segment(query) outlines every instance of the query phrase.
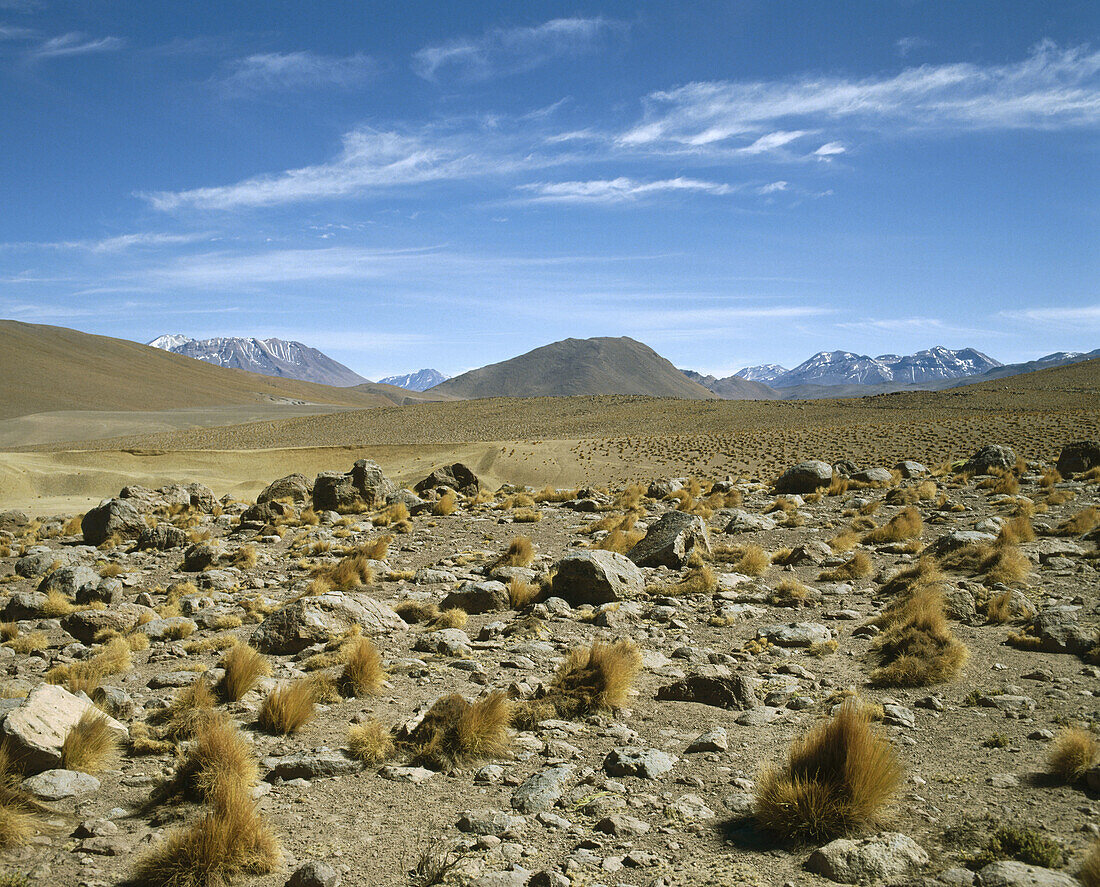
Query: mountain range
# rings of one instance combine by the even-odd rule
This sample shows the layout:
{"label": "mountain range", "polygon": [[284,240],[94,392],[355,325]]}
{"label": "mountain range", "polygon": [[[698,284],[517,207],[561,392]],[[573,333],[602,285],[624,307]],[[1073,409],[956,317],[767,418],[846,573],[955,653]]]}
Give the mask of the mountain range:
{"label": "mountain range", "polygon": [[220,337],[198,340],[179,334],[161,335],[147,344],[153,347],[227,368],[241,369],[263,375],[294,379],[339,387],[347,387],[361,384],[369,381],[318,350],[298,342],[272,338],[266,339],[235,337]]}
{"label": "mountain range", "polygon": [[387,384],[413,391],[422,392],[447,381],[450,377],[434,369],[426,368],[413,373],[403,375],[389,376],[379,380],[380,384]]}

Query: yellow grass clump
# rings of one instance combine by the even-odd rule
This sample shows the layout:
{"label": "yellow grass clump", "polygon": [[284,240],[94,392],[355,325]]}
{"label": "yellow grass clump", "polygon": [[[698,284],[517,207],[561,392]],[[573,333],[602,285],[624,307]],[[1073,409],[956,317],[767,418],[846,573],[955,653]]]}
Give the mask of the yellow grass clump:
{"label": "yellow grass clump", "polygon": [[251,746],[235,725],[221,716],[210,720],[199,729],[177,773],[176,782],[199,800],[212,801],[228,788],[248,789],[258,777],[258,767]]}
{"label": "yellow grass clump", "polygon": [[887,523],[872,530],[863,537],[863,542],[872,544],[902,541],[919,537],[923,529],[923,524],[919,511],[911,506],[907,506],[894,515]]}
{"label": "yellow grass clump", "polygon": [[42,810],[28,793],[21,788],[22,775],[13,762],[6,744],[0,743],[0,849],[7,849],[23,844],[33,836],[38,826]]}
{"label": "yellow grass clump", "polygon": [[589,647],[573,648],[559,668],[549,690],[548,698],[560,717],[582,717],[597,711],[607,711],[622,707],[625,703],[635,680],[643,665],[639,648],[631,640],[623,640],[613,643],[595,642]]}
{"label": "yellow grass clump", "polygon": [[90,708],[81,717],[69,730],[63,742],[61,751],[63,768],[70,770],[76,770],[88,773],[96,773],[114,764],[118,758],[120,749],[118,739],[109,726],[103,714]]}
{"label": "yellow grass clump", "polygon": [[514,567],[527,567],[534,561],[534,551],[531,539],[527,536],[516,536],[511,541],[508,548],[498,561],[498,565]]}
{"label": "yellow grass clump", "polygon": [[441,615],[438,606],[433,602],[426,602],[413,599],[407,599],[398,603],[395,607],[395,611],[407,624],[417,624],[431,621]]}
{"label": "yellow grass clump", "polygon": [[415,759],[439,769],[450,769],[461,764],[497,757],[505,753],[510,741],[508,729],[512,721],[513,705],[504,693],[498,691],[471,703],[459,694],[452,694],[439,699],[408,738],[406,744],[412,747]]}
{"label": "yellow grass clump", "polygon": [[307,679],[300,679],[272,690],[265,699],[259,713],[258,720],[260,727],[274,734],[287,735],[297,732],[314,716],[317,691],[314,681]]}
{"label": "yellow grass clump", "polygon": [[539,597],[541,590],[538,585],[527,583],[518,577],[514,577],[509,581],[508,588],[509,601],[511,608],[518,611],[526,608]]}
{"label": "yellow grass clump", "polygon": [[233,564],[237,567],[243,569],[251,569],[255,567],[258,559],[257,550],[255,545],[249,544],[240,547],[233,556]]}
{"label": "yellow grass clump", "polygon": [[824,571],[819,576],[819,580],[837,582],[865,578],[870,575],[873,569],[870,557],[866,552],[859,551],[855,553],[850,559],[843,564]]}
{"label": "yellow grass clump", "polygon": [[271,667],[264,656],[247,644],[237,643],[224,655],[221,664],[224,670],[224,675],[219,684],[219,694],[227,701],[238,701],[255,685],[259,678],[271,674]]}
{"label": "yellow grass clump", "polygon": [[666,593],[674,595],[701,594],[712,594],[717,588],[717,580],[713,571],[709,566],[703,565],[690,570],[683,579],[663,589]]}
{"label": "yellow grass clump", "polygon": [[75,693],[82,691],[90,695],[106,677],[126,671],[132,667],[130,642],[125,637],[114,637],[109,640],[89,659],[56,666],[46,673],[46,682],[64,685],[70,692]]}
{"label": "yellow grass clump", "polygon": [[1100,887],[1100,840],[1096,840],[1092,845],[1078,873],[1078,878],[1084,887]]}
{"label": "yellow grass clump", "polygon": [[214,709],[215,696],[205,678],[200,676],[194,683],[178,692],[163,713],[162,718],[165,723],[165,735],[172,740],[190,739],[196,732],[216,716]]}
{"label": "yellow grass clump", "polygon": [[459,607],[451,607],[441,611],[433,618],[429,621],[429,626],[434,629],[440,629],[461,628],[465,626],[468,620],[468,613]]}
{"label": "yellow grass clump", "polygon": [[764,828],[795,840],[819,842],[871,828],[878,823],[881,811],[899,788],[903,771],[889,742],[871,728],[869,716],[855,699],[843,703],[836,717],[792,742],[784,766],[766,769],[758,781],[755,794],[755,817]]}
{"label": "yellow grass clump", "polygon": [[364,723],[352,725],[349,729],[347,742],[350,756],[370,766],[381,764],[393,755],[395,746],[391,732],[374,718]]}
{"label": "yellow grass clump", "polygon": [[968,650],[949,630],[944,613],[942,593],[936,587],[922,587],[892,604],[874,622],[883,629],[871,646],[883,664],[871,673],[873,683],[886,686],[921,686],[945,682],[956,676],[968,658]]}
{"label": "yellow grass clump", "polygon": [[1094,735],[1084,730],[1076,728],[1064,728],[1057,736],[1051,746],[1048,756],[1048,764],[1050,773],[1066,783],[1074,783],[1081,779],[1090,768],[1098,753],[1098,744]]}
{"label": "yellow grass clump", "polygon": [[446,516],[454,513],[457,508],[456,494],[452,491],[448,491],[432,504],[432,514],[438,516]]}
{"label": "yellow grass clump", "polygon": [[362,637],[351,644],[338,686],[345,695],[357,697],[376,694],[381,688],[386,677],[381,656],[370,639]]}
{"label": "yellow grass clump", "polygon": [[1091,506],[1082,510],[1075,515],[1058,526],[1055,534],[1065,536],[1082,535],[1100,526],[1100,508]]}

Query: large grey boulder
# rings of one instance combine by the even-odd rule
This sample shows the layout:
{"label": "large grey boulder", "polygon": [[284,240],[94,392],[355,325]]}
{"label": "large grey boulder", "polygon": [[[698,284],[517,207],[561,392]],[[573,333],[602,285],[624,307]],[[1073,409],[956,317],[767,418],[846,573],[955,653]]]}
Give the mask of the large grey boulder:
{"label": "large grey boulder", "polygon": [[218,504],[213,491],[207,486],[201,483],[195,482],[184,485],[189,501],[190,507],[201,511],[208,514],[212,513],[216,508]]}
{"label": "large grey boulder", "polygon": [[491,580],[478,582],[468,582],[462,588],[449,594],[440,605],[442,609],[457,608],[473,615],[502,610],[506,610],[511,606],[507,587],[502,582]]}
{"label": "large grey boulder", "polygon": [[678,759],[676,756],[658,749],[634,747],[615,747],[604,759],[604,769],[610,776],[634,776],[647,779],[658,778],[671,771]]}
{"label": "large grey boulder", "polygon": [[78,591],[86,586],[95,586],[99,584],[101,578],[97,572],[89,567],[82,565],[74,565],[62,567],[45,576],[38,586],[38,591],[44,594],[54,591],[58,592],[70,598],[75,597]]}
{"label": "large grey boulder", "polygon": [[128,731],[124,725],[100,712],[87,697],[80,697],[70,693],[61,686],[50,684],[41,684],[30,693],[17,708],[10,712],[0,726],[0,733],[10,745],[16,758],[29,774],[62,767],[62,746],[69,731],[88,710],[102,715],[111,733],[120,741],[128,739]]}
{"label": "large grey boulder", "polygon": [[137,547],[142,550],[169,550],[186,546],[188,541],[188,535],[186,531],[167,522],[161,522],[156,526],[143,530],[138,538]]}
{"label": "large grey boulder", "polygon": [[468,467],[461,463],[454,464],[436,469],[425,478],[415,485],[414,491],[419,494],[441,487],[447,487],[465,495],[476,495],[480,489],[480,480]]}
{"label": "large grey boulder", "polygon": [[902,477],[907,479],[922,476],[928,473],[928,468],[921,463],[910,460],[903,460],[894,467],[901,473]]}
{"label": "large grey boulder", "polygon": [[364,503],[371,508],[382,507],[397,492],[398,488],[396,484],[386,478],[380,465],[373,461],[363,459],[355,462],[351,473],[352,483]]}
{"label": "large grey boulder", "polygon": [[300,598],[287,604],[269,615],[252,635],[251,644],[261,652],[281,655],[297,653],[313,644],[327,642],[358,624],[366,633],[377,634],[386,633],[406,627],[406,623],[388,606],[366,596],[353,597],[337,590],[320,595]]}
{"label": "large grey boulder", "polygon": [[35,618],[40,615],[47,602],[47,596],[39,592],[14,592],[0,613],[0,620],[7,621],[17,621]]}
{"label": "large grey boulder", "polygon": [[862,483],[873,484],[881,484],[889,482],[892,478],[891,472],[886,468],[879,466],[875,466],[858,471],[851,475],[851,480]]}
{"label": "large grey boulder", "polygon": [[98,633],[105,630],[126,634],[133,630],[142,618],[156,618],[156,612],[150,608],[132,603],[125,602],[102,609],[90,609],[78,610],[60,620],[62,627],[76,639],[86,644],[92,643]]}
{"label": "large grey boulder", "polygon": [[56,801],[62,799],[91,793],[99,790],[101,782],[93,776],[79,771],[63,769],[50,769],[23,780],[21,786],[25,790],[39,799],[46,801]]}
{"label": "large grey boulder", "polygon": [[82,520],[81,525],[84,541],[88,544],[97,546],[113,535],[117,535],[123,539],[137,539],[147,527],[143,515],[129,500],[115,498],[107,500],[85,514]]}
{"label": "large grey boulder", "polygon": [[1066,444],[1060,452],[1056,465],[1058,472],[1065,477],[1087,471],[1094,467],[1100,466],[1100,441],[1077,441]]}
{"label": "large grey boulder", "polygon": [[657,691],[657,700],[693,702],[736,711],[755,709],[761,705],[757,692],[763,682],[757,677],[734,672],[722,665],[708,665],[682,679],[661,687]]}
{"label": "large grey boulder", "polygon": [[1016,462],[1016,455],[1013,449],[1004,445],[988,445],[981,448],[968,459],[964,466],[964,470],[972,474],[987,474],[993,469],[1008,470],[1014,467]]}
{"label": "large grey boulder", "polygon": [[644,577],[637,565],[629,558],[615,552],[599,550],[586,550],[569,554],[555,564],[556,574],[553,580],[553,594],[574,606],[585,604],[596,605],[633,598],[644,590]]}
{"label": "large grey boulder", "polygon": [[729,520],[724,530],[726,534],[738,534],[750,532],[774,530],[777,525],[776,521],[767,515],[750,513],[744,510],[735,508],[731,511]]}
{"label": "large grey boulder", "polygon": [[976,887],[1081,887],[1081,882],[1064,872],[1027,864],[1013,860],[1000,860],[983,867],[977,874],[975,880]]}
{"label": "large grey boulder", "polygon": [[303,474],[294,473],[272,481],[257,497],[256,501],[258,505],[271,501],[290,499],[297,503],[309,501],[313,486]]}
{"label": "large grey boulder", "polygon": [[972,545],[990,544],[996,540],[996,535],[973,530],[956,530],[940,536],[928,547],[933,555],[938,557]]}
{"label": "large grey boulder", "polygon": [[312,497],[313,507],[315,511],[340,511],[355,505],[359,500],[359,495],[349,475],[339,472],[327,471],[317,475],[314,482]]}
{"label": "large grey boulder", "polygon": [[12,531],[26,526],[29,522],[29,516],[24,512],[17,509],[10,509],[8,510],[0,511],[0,529]]}
{"label": "large grey boulder", "polygon": [[777,646],[788,647],[809,647],[815,644],[829,641],[833,637],[830,629],[822,624],[809,622],[790,623],[765,626],[758,630],[758,638],[765,638]]}
{"label": "large grey boulder", "polygon": [[923,848],[904,834],[886,832],[859,839],[837,839],[813,852],[806,863],[806,869],[840,883],[851,884],[893,882],[909,875],[928,864],[930,858]]}
{"label": "large grey boulder", "polygon": [[572,768],[569,764],[545,768],[529,777],[514,790],[511,800],[513,808],[524,814],[532,814],[549,810],[562,795],[565,782],[572,773]]}
{"label": "large grey boulder", "polygon": [[32,578],[70,563],[75,559],[72,552],[62,549],[32,549],[29,553],[18,559],[15,564],[15,571],[17,575],[26,578]]}
{"label": "large grey boulder", "polygon": [[681,569],[696,547],[708,553],[710,548],[706,524],[701,517],[678,511],[669,511],[647,529],[646,536],[631,549],[627,556],[640,567],[665,566],[674,569]]}
{"label": "large grey boulder", "polygon": [[829,486],[833,476],[833,471],[830,465],[820,460],[807,460],[788,469],[780,476],[775,485],[776,491],[782,493],[811,493],[821,487]]}

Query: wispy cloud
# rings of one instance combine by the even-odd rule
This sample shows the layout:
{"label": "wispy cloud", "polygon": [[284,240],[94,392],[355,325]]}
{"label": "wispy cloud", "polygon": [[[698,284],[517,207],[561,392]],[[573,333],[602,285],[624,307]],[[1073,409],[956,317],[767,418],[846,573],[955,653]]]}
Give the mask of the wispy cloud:
{"label": "wispy cloud", "polygon": [[94,253],[115,253],[137,248],[152,248],[188,244],[210,239],[211,234],[203,232],[176,234],[153,232],[139,232],[98,239],[43,242],[18,242],[0,243],[0,249],[9,250],[47,249],[52,250],[82,250]]}
{"label": "wispy cloud", "polygon": [[559,18],[531,27],[495,28],[476,38],[463,38],[423,48],[413,55],[413,69],[422,78],[435,81],[450,78],[466,81],[478,81],[532,70],[557,57],[590,51],[597,46],[601,36],[620,26],[604,18]]}
{"label": "wispy cloud", "polygon": [[8,41],[25,40],[34,38],[37,32],[31,29],[22,27],[0,24],[0,41]]}
{"label": "wispy cloud", "polygon": [[728,147],[792,123],[823,130],[841,123],[872,129],[939,131],[1006,129],[1060,129],[1100,124],[1100,54],[1085,47],[1063,48],[1045,40],[1019,63],[984,67],[967,63],[908,68],[893,76],[857,80],[832,77],[802,77],[783,81],[695,82],[672,90],[656,92],[647,97],[645,119],[620,135],[619,143],[632,147],[684,152],[707,147]]}
{"label": "wispy cloud", "polygon": [[907,36],[899,39],[895,42],[895,48],[899,56],[906,57],[911,53],[918,49],[925,48],[931,45],[927,39],[917,36]]}
{"label": "wispy cloud", "polygon": [[116,51],[121,49],[124,45],[124,41],[119,38],[112,36],[97,38],[90,37],[78,32],[71,32],[48,39],[32,49],[30,53],[31,58],[44,59]]}
{"label": "wispy cloud", "polygon": [[728,195],[736,189],[727,184],[681,177],[646,182],[624,177],[601,180],[533,183],[519,186],[517,190],[531,196],[524,198],[529,202],[578,203],[621,203],[670,192],[695,192],[716,195]]}
{"label": "wispy cloud", "polygon": [[274,91],[302,90],[323,86],[350,88],[362,85],[375,77],[379,69],[378,63],[371,57],[361,54],[341,57],[316,54],[308,51],[256,54],[237,60],[228,74],[220,82],[226,92],[237,95]]}
{"label": "wispy cloud", "polygon": [[1000,316],[1013,320],[1060,327],[1082,327],[1095,328],[1100,327],[1100,304],[1071,307],[1039,307],[1027,309],[1001,311]]}

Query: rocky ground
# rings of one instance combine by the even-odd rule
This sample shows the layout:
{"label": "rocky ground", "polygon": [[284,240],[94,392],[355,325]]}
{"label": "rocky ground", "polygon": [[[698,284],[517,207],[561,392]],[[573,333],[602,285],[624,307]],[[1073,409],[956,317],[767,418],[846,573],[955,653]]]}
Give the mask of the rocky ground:
{"label": "rocky ground", "polygon": [[[1040,872],[1005,863],[979,872],[977,884],[1070,884],[1100,830],[1100,772],[1068,785],[1046,773],[1050,742],[1067,726],[1096,732],[1100,723],[1100,653],[1097,541],[1100,489],[1087,461],[1052,473],[1057,447],[1047,461],[1023,463],[996,448],[968,466],[889,466],[860,474],[855,466],[813,465],[777,478],[677,479],[629,489],[479,491],[460,471],[414,493],[396,489],[368,462],[343,475],[282,479],[257,504],[220,500],[200,485],[130,490],[85,517],[0,514],[0,728],[26,763],[26,786],[49,808],[33,836],[0,856],[0,869],[42,885],[123,884],[140,856],[202,811],[198,803],[156,800],[178,759],[156,725],[171,699],[197,680],[217,684],[223,650],[246,641],[265,655],[273,671],[237,702],[217,704],[246,734],[259,761],[258,809],[282,846],[282,860],[270,873],[240,878],[255,885],[434,883],[415,874],[417,864],[446,855],[455,864],[441,882],[481,885],[651,885],[975,882],[970,861],[998,826],[1025,828],[1057,845]],[[869,844],[792,844],[759,828],[753,820],[753,789],[764,765],[781,762],[789,742],[855,695],[870,707],[905,768],[904,783]],[[348,727],[374,718],[398,732],[445,693],[477,698],[498,689],[520,702],[540,697],[568,652],[598,640],[636,642],[644,664],[625,707],[570,719],[552,716],[510,731],[506,752],[448,770],[425,767],[400,749],[383,765],[366,766],[346,755]],[[970,653],[961,674],[928,687],[874,684],[876,618],[891,602],[889,578],[935,553],[940,559],[949,629]],[[379,694],[352,699],[325,692],[311,720],[288,736],[272,735],[257,724],[265,695],[294,678],[341,674],[341,642],[361,631],[379,647],[388,676]],[[94,777],[61,768],[60,741],[89,702],[82,687],[116,720],[125,753]],[[352,549],[387,535],[359,584],[332,591],[310,583]],[[72,678],[122,636],[131,659],[82,685]],[[528,566],[503,566],[500,558],[516,536],[530,537],[534,558]],[[433,623],[412,622],[408,601],[468,612]],[[1022,556],[1000,573],[981,557],[950,557],[1000,546]],[[861,551],[871,562],[856,579],[828,575]],[[910,533],[874,532],[915,510],[921,519]],[[996,542],[1003,524],[1015,518],[1014,538]],[[461,489],[449,511],[445,484]]]}

